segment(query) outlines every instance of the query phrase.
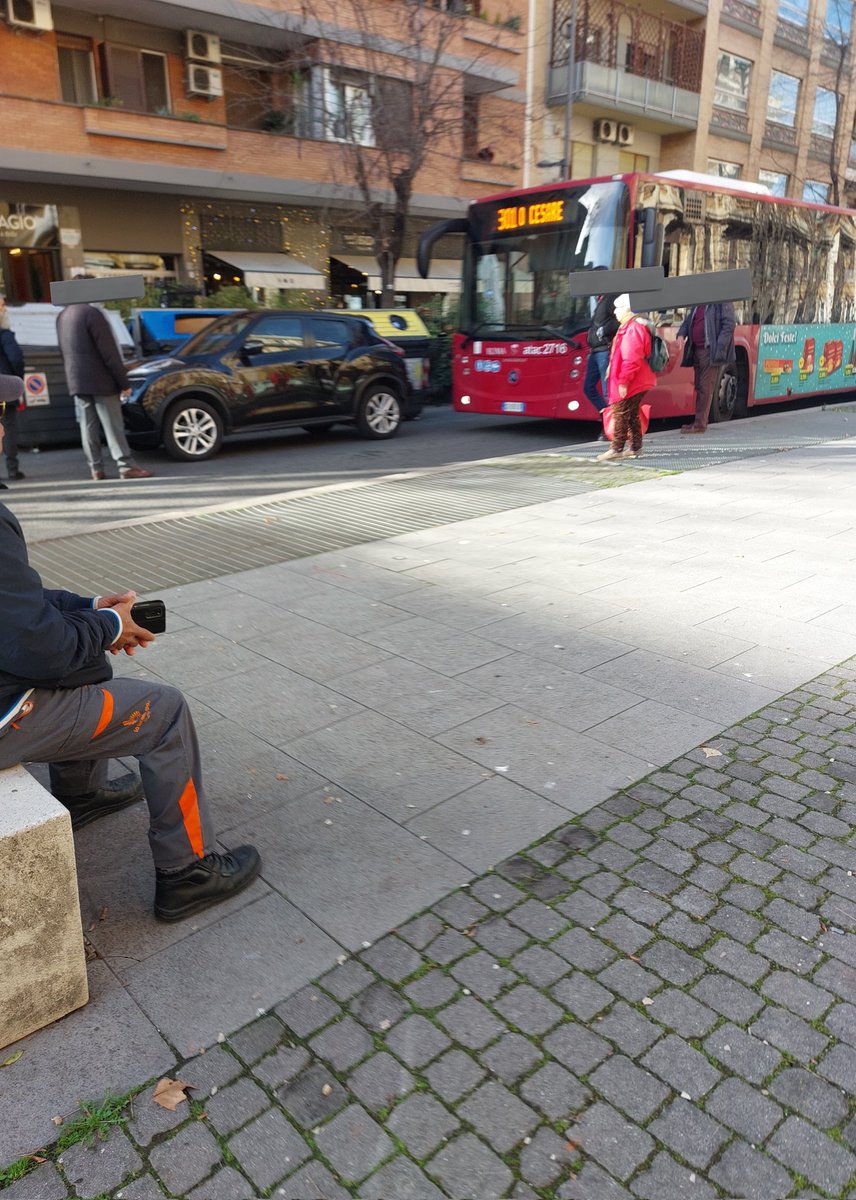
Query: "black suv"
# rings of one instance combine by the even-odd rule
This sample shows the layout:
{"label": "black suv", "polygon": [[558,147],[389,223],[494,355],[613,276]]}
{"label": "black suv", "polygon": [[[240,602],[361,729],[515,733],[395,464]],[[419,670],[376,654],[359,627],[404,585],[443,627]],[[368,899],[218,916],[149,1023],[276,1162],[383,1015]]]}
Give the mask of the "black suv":
{"label": "black suv", "polygon": [[129,369],[132,391],[123,407],[126,429],[134,444],[162,444],[173,458],[190,461],[206,460],[219,450],[225,433],[299,425],[312,432],[323,432],[339,422],[355,423],[363,436],[388,439],[397,432],[401,422],[418,414],[406,371],[403,351],[373,331],[367,319],[349,314],[264,310],[234,313],[216,320],[170,357],[138,362]]}

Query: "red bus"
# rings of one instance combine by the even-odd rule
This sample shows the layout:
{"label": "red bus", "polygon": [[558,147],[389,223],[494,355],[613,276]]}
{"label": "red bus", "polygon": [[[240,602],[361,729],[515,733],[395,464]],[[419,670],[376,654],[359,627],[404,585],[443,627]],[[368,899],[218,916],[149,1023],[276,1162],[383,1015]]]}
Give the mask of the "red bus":
{"label": "red bus", "polygon": [[[568,273],[599,267],[614,268],[662,265],[667,277],[749,267],[753,281],[752,299],[736,303],[736,364],[722,369],[711,410],[712,422],[746,415],[753,405],[856,388],[856,211],[774,197],[763,186],[676,171],[657,174],[629,174],[514,191],[471,203],[467,217],[440,223],[424,233],[419,246],[420,269],[428,275],[433,244],[450,233],[465,233],[461,321],[453,342],[453,404],[460,411],[596,421],[600,417],[583,393],[591,300],[569,297]],[[669,347],[671,361],[647,397],[656,418],[694,414],[692,371],[679,365],[683,343],[675,339],[683,311],[651,313]]]}

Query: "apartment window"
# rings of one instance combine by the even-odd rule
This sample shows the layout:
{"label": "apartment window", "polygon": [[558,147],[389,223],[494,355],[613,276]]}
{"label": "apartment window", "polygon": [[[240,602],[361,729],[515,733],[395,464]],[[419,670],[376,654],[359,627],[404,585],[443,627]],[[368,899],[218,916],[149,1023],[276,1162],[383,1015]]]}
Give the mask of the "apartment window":
{"label": "apartment window", "polygon": [[793,128],[796,124],[796,116],[799,97],[800,82],[797,78],[774,70],[771,75],[767,107],[767,120]]}
{"label": "apartment window", "polygon": [[153,113],[169,111],[169,95],[165,54],[105,43],[102,48],[104,67],[105,88],[107,95],[129,109]]}
{"label": "apartment window", "polygon": [[806,27],[808,23],[809,0],[778,0],[778,14],[781,19],[799,27]]}
{"label": "apartment window", "polygon": [[371,146],[375,144],[374,132],[372,124],[372,98],[368,77],[355,72],[329,70],[325,71],[323,111],[325,136],[330,139]]}
{"label": "apartment window", "polygon": [[819,87],[816,89],[812,123],[812,133],[831,139],[834,137],[837,115],[838,96],[835,92]]}
{"label": "apartment window", "polygon": [[803,187],[803,200],[818,203],[828,203],[830,185],[821,181],[813,180],[806,180]]}
{"label": "apartment window", "polygon": [[714,95],[714,102],[717,106],[743,113],[747,112],[749,87],[752,65],[751,61],[721,50],[718,61]]}
{"label": "apartment window", "polygon": [[739,163],[709,158],[707,165],[708,174],[714,175],[727,179],[740,179],[742,174],[742,165]]}
{"label": "apartment window", "polygon": [[789,176],[785,173],[781,173],[768,170],[759,170],[759,182],[768,187],[774,196],[783,197],[787,196],[787,191]]}
{"label": "apartment window", "polygon": [[827,0],[824,30],[826,37],[833,41],[840,46],[845,47],[850,40],[852,24],[852,15],[853,7],[852,0]]}
{"label": "apartment window", "polygon": [[639,172],[646,173],[649,169],[649,157],[644,155],[625,150],[620,150],[618,157],[618,168],[621,174]]}
{"label": "apartment window", "polygon": [[75,104],[93,104],[97,98],[97,93],[91,43],[87,39],[57,35],[57,51],[62,101]]}

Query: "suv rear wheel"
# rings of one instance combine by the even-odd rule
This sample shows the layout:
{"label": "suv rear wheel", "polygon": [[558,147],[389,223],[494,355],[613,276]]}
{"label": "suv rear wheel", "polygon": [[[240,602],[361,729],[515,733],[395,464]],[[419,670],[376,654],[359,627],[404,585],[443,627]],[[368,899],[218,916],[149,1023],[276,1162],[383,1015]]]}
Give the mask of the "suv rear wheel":
{"label": "suv rear wheel", "polygon": [[394,436],[398,431],[402,420],[400,399],[391,386],[383,385],[376,385],[367,389],[360,401],[357,413],[357,427],[362,435],[374,439],[384,439]]}
{"label": "suv rear wheel", "polygon": [[224,428],[221,416],[211,404],[201,399],[187,398],[174,403],[168,410],[162,432],[164,445],[171,458],[183,461],[201,461],[209,458],[218,452],[222,443]]}

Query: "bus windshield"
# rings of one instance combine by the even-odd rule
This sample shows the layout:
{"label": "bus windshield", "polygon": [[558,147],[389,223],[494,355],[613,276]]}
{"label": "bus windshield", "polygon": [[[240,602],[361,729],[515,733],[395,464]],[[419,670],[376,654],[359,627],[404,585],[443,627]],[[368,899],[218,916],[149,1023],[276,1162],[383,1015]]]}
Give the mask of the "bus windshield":
{"label": "bus windshield", "polygon": [[472,206],[472,221],[475,237],[469,248],[467,298],[469,332],[496,336],[504,333],[515,337],[560,329],[568,335],[590,324],[590,298],[570,296],[568,273],[599,267],[614,268],[626,266],[629,198],[624,182],[610,181],[554,189],[533,198],[531,193],[519,199],[527,202],[492,201]]}

